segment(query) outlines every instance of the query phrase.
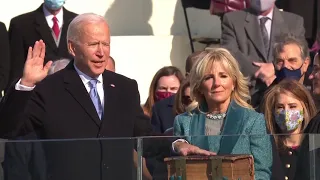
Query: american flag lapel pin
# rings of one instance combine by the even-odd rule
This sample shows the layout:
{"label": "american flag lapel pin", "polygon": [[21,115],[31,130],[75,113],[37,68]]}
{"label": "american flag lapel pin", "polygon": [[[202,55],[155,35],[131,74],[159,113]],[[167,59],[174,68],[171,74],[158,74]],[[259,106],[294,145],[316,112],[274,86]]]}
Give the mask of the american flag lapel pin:
{"label": "american flag lapel pin", "polygon": [[116,86],[114,84],[110,84],[110,86],[114,88]]}

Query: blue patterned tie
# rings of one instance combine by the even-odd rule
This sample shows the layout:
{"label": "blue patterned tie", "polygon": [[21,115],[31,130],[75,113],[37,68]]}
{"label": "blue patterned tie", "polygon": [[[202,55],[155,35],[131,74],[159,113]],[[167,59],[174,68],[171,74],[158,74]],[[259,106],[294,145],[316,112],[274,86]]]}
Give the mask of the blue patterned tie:
{"label": "blue patterned tie", "polygon": [[100,119],[100,121],[102,116],[103,110],[102,106],[99,95],[97,91],[97,87],[96,87],[98,80],[96,79],[91,79],[89,82],[90,90],[89,95],[90,93],[90,97],[94,105]]}

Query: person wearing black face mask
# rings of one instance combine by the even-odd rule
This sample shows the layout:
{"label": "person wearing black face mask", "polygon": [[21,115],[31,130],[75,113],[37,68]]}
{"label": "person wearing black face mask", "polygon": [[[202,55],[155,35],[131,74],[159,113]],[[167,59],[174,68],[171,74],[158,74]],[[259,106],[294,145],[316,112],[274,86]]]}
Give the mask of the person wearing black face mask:
{"label": "person wearing black face mask", "polygon": [[286,67],[281,68],[280,70],[276,70],[275,72],[275,76],[278,78],[274,79],[277,81],[275,82],[279,82],[284,79],[287,78],[293,79],[299,81],[302,76],[303,76],[301,72],[301,67],[302,69],[303,63],[299,68],[295,69],[290,69]]}
{"label": "person wearing black face mask", "polygon": [[283,36],[281,40],[274,45],[275,61],[274,60],[275,71],[274,80],[272,84],[275,84],[279,82],[284,79],[294,79],[302,83],[310,90],[311,88],[311,83],[309,79],[310,70],[309,66],[310,62],[309,52],[307,44],[305,40],[299,39],[293,36],[287,35],[289,36]]}
{"label": "person wearing black face mask", "polygon": [[222,29],[221,44],[233,54],[241,66],[241,72],[246,76],[250,78],[250,83],[251,105],[256,108],[260,103],[261,96],[264,96],[259,92],[264,92],[269,85],[273,82],[275,74],[275,69],[273,64],[274,58],[274,53],[273,44],[277,41],[277,37],[284,33],[289,33],[302,39],[304,39],[305,30],[304,29],[304,21],[302,17],[291,13],[280,11],[275,5],[275,0],[250,0],[250,8],[244,10],[227,13],[224,16],[222,22]]}
{"label": "person wearing black face mask", "polygon": [[[306,41],[304,40],[289,34],[284,34],[276,38],[278,41],[274,45],[274,59],[273,64],[275,71],[273,75],[269,79],[270,81],[270,85],[267,85],[267,88],[261,90],[256,94],[260,95],[252,98],[259,104],[262,100],[262,98],[265,92],[269,89],[274,85],[279,83],[282,79],[294,79],[305,85],[307,89],[311,90],[312,84],[311,80],[308,78],[311,72],[309,52],[308,46]],[[257,106],[257,110],[260,110],[259,106]]]}

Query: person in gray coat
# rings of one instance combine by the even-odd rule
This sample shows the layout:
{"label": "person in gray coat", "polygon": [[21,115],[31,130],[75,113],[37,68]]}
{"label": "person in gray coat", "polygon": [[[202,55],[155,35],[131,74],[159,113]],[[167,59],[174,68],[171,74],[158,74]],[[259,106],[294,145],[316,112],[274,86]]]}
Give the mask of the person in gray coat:
{"label": "person in gray coat", "polygon": [[305,39],[304,35],[305,33],[303,17],[291,13],[280,11],[275,5],[275,0],[251,0],[251,7],[244,10],[231,12],[224,15],[222,22],[222,32],[221,45],[232,53],[239,63],[243,74],[249,78],[250,82],[250,93],[252,97],[251,103],[255,107],[260,103],[258,99],[262,96],[265,90],[273,81],[275,75],[275,71],[273,63],[274,55],[273,44],[277,41],[277,37],[286,34],[291,34],[299,38]]}

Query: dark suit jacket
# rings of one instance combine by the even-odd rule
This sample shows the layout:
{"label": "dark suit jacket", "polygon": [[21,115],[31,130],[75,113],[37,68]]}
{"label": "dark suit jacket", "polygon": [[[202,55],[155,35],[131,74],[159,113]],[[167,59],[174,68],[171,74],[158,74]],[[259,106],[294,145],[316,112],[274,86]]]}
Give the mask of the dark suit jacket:
{"label": "dark suit jacket", "polygon": [[271,180],[283,180],[285,175],[285,171],[284,173],[282,162],[280,157],[279,152],[277,148],[273,137],[271,137],[272,147],[272,154],[273,158],[272,163],[272,173]]}
{"label": "dark suit jacket", "polygon": [[25,136],[17,138],[18,142],[7,142],[5,145],[5,155],[4,161],[2,164],[4,171],[4,180],[47,180],[46,173],[46,168],[45,157],[41,141],[34,141],[38,138],[35,133],[31,133]]}
{"label": "dark suit jacket", "polygon": [[[120,138],[151,135],[152,127],[148,118],[144,116],[140,103],[139,94],[136,81],[130,79],[109,71],[103,72],[103,79],[105,98],[104,111],[104,115],[101,121],[98,116],[93,104],[79,76],[75,70],[72,61],[66,68],[54,74],[49,76],[38,84],[32,92],[15,91],[14,87],[10,88],[0,105],[0,133],[1,137],[12,138],[31,132],[36,132],[38,137],[44,139],[53,139],[50,141],[46,141],[42,143],[46,156],[48,179],[66,180],[75,179],[80,180],[121,179],[132,179],[133,165],[133,157],[134,139],[113,139]],[[101,138],[99,139],[86,139],[88,138]],[[112,139],[102,139],[104,138],[114,138]]]}
{"label": "dark suit jacket", "polygon": [[314,134],[320,134],[320,114],[319,112],[316,116],[311,119],[309,123],[304,132],[304,133],[308,133],[309,135],[309,133]]}
{"label": "dark suit jacket", "polygon": [[307,127],[304,131],[305,136],[302,143],[301,142],[300,151],[297,162],[297,170],[295,176],[295,180],[307,179],[311,179],[320,180],[320,152],[319,143],[320,135],[319,137],[320,129],[320,113],[319,113],[313,118],[312,118]]}
{"label": "dark suit jacket", "polygon": [[[319,141],[319,135],[317,134],[306,134],[301,145],[301,149],[298,157],[297,164],[297,170],[295,173],[295,180],[308,179],[316,180],[320,180],[320,149],[318,143]],[[313,146],[313,144],[317,144],[318,146]],[[309,145],[312,144],[312,146]]]}
{"label": "dark suit jacket", "polygon": [[63,9],[63,25],[61,28],[61,34],[59,46],[58,48],[56,44],[51,32],[51,28],[49,27],[44,15],[43,8],[43,4],[39,8],[34,11],[24,14],[18,16],[13,18],[10,23],[9,31],[9,35],[11,51],[11,66],[9,83],[22,76],[23,69],[25,60],[26,60],[28,49],[31,45],[32,48],[35,42],[36,41],[42,39],[46,45],[46,50],[45,63],[50,60],[54,61],[61,58],[67,58],[72,59],[72,56],[68,52],[66,39],[68,27],[71,21],[77,14],[71,12],[64,8]]}
{"label": "dark suit jacket", "polygon": [[[174,102],[176,95],[172,95],[174,96],[169,97],[158,102],[156,102],[152,108],[152,112],[151,123],[153,127],[153,130],[158,133],[165,133],[166,130],[173,127],[173,123],[175,115],[173,111]],[[165,153],[158,156],[146,159],[148,170],[152,173],[153,179],[157,180],[158,179],[166,179],[167,168],[165,163],[163,162],[163,158],[170,156],[172,155],[170,154],[165,154]],[[171,142],[175,140],[175,138],[170,138]],[[174,136],[172,135],[168,134],[170,135],[168,136]]]}
{"label": "dark suit jacket", "polygon": [[[0,92],[5,89],[9,77],[10,59],[9,41],[8,34],[5,24],[4,25],[1,21],[0,24],[0,64]],[[0,96],[1,98],[1,93]]]}
{"label": "dark suit jacket", "polygon": [[[282,34],[286,33],[290,33],[298,37],[304,38],[304,34],[305,32],[303,22],[303,18],[297,15],[291,13],[285,12],[281,12],[278,8],[274,8],[272,21],[269,52],[267,53],[265,52],[257,16],[249,9],[227,13],[224,15],[222,23],[222,36],[221,40],[222,46],[228,49],[235,57],[240,64],[241,72],[246,76],[250,78],[251,85],[250,86],[251,95],[253,95],[261,90],[266,88],[265,84],[260,80],[255,80],[254,75],[258,68],[252,64],[254,61],[259,62],[272,62],[274,59],[273,49],[272,46],[276,41],[276,37]],[[254,106],[257,104],[253,104]]]}
{"label": "dark suit jacket", "polygon": [[151,123],[153,126],[154,131],[161,133],[163,133],[168,129],[173,127],[173,125],[175,114],[173,111],[174,102],[175,98],[175,95],[160,101],[156,103],[155,104],[152,109],[152,112]]}

